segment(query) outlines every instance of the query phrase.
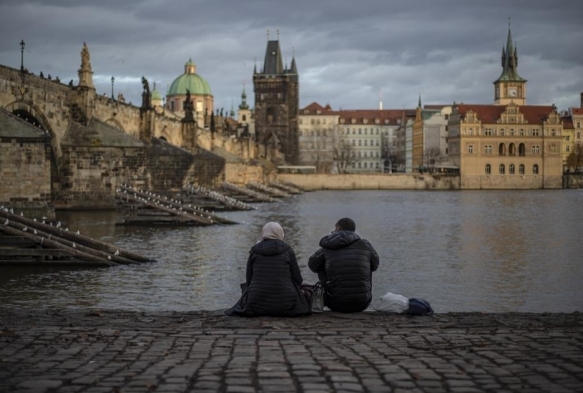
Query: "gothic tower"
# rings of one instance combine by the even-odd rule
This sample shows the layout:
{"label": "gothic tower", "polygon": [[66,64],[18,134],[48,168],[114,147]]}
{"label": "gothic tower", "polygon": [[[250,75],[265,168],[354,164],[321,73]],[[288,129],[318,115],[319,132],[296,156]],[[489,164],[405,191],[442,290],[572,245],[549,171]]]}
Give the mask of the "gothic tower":
{"label": "gothic tower", "polygon": [[495,105],[507,105],[511,102],[521,106],[526,104],[526,84],[527,80],[522,78],[517,72],[518,60],[517,50],[515,45],[513,45],[510,27],[509,26],[506,47],[502,49],[502,75],[494,82],[495,90]]}
{"label": "gothic tower", "polygon": [[281,52],[278,40],[268,40],[263,68],[259,73],[255,67],[253,78],[255,98],[255,108],[254,112],[256,141],[267,150],[267,146],[275,147],[284,157],[287,164],[299,164],[299,141],[298,122],[299,100],[299,78],[294,57],[288,70],[283,64]]}

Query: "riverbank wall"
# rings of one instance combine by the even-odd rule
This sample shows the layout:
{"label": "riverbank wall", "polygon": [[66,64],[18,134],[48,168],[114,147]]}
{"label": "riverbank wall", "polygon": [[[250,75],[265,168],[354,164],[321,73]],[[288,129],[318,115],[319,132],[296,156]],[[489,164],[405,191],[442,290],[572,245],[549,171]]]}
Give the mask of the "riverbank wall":
{"label": "riverbank wall", "polygon": [[460,190],[460,178],[458,175],[440,174],[379,174],[278,174],[277,179],[281,181],[286,181],[301,187],[306,190],[419,190]]}

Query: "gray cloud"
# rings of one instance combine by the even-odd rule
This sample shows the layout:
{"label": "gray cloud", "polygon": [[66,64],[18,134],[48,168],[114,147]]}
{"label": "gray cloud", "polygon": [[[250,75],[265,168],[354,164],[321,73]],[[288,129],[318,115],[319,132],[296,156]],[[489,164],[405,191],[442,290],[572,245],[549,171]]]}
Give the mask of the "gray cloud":
{"label": "gray cloud", "polygon": [[261,67],[269,28],[272,40],[278,28],[283,55],[289,64],[294,52],[300,75],[300,98],[302,107],[314,101],[337,108],[377,108],[381,90],[385,108],[414,107],[420,93],[424,103],[490,103],[493,99],[493,81],[501,74],[500,55],[506,40],[508,17],[512,16],[512,33],[518,47],[520,74],[528,80],[528,102],[532,104],[555,104],[561,109],[579,105],[579,94],[583,89],[583,53],[579,50],[583,35],[577,11],[580,0],[564,0],[555,5],[542,0],[472,2],[460,0],[413,2],[378,0],[361,1],[333,0],[283,2],[268,0],[172,0],[168,1],[150,0],[4,0],[0,6],[0,64],[18,68],[20,64],[20,39],[26,41],[25,64],[31,72],[58,75],[64,81],[77,80],[76,71],[80,63],[79,53],[84,40],[89,46],[97,91],[108,94],[111,90],[110,76],[115,76],[115,91],[124,93],[128,100],[139,103],[141,90],[140,77],[145,74],[163,93],[169,83],[183,72],[184,63],[190,58],[197,64],[198,73],[210,82],[217,108],[238,105],[243,82],[252,105],[252,74],[254,63]]}

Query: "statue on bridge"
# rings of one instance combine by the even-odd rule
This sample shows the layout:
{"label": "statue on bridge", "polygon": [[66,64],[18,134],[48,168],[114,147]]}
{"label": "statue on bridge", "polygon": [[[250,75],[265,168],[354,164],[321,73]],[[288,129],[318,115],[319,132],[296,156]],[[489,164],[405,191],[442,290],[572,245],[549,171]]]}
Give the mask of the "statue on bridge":
{"label": "statue on bridge", "polygon": [[142,77],[142,81],[143,89],[144,93],[149,94],[150,94],[149,84],[147,79],[143,76]]}
{"label": "statue on bridge", "polygon": [[184,102],[183,107],[185,114],[183,121],[186,122],[193,122],[194,120],[194,105],[191,99],[191,94],[189,89],[186,89],[187,92],[185,101]]}
{"label": "statue on bridge", "polygon": [[151,95],[148,81],[143,75],[141,80],[143,85],[142,102],[142,109],[150,109],[152,108],[151,103]]}
{"label": "statue on bridge", "polygon": [[81,52],[81,61],[82,61],[81,65],[81,69],[91,69],[90,58],[90,54],[85,41]]}

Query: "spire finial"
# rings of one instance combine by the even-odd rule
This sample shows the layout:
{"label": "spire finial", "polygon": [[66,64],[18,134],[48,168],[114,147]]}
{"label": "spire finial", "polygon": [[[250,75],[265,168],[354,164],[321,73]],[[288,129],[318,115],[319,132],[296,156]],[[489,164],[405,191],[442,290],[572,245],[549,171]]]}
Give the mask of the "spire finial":
{"label": "spire finial", "polygon": [[267,38],[269,42],[270,31],[271,30],[267,29]]}
{"label": "spire finial", "polygon": [[279,42],[279,29],[276,30],[277,35],[277,39]]}
{"label": "spire finial", "polygon": [[509,15],[508,20],[508,28],[511,29],[511,18]]}

